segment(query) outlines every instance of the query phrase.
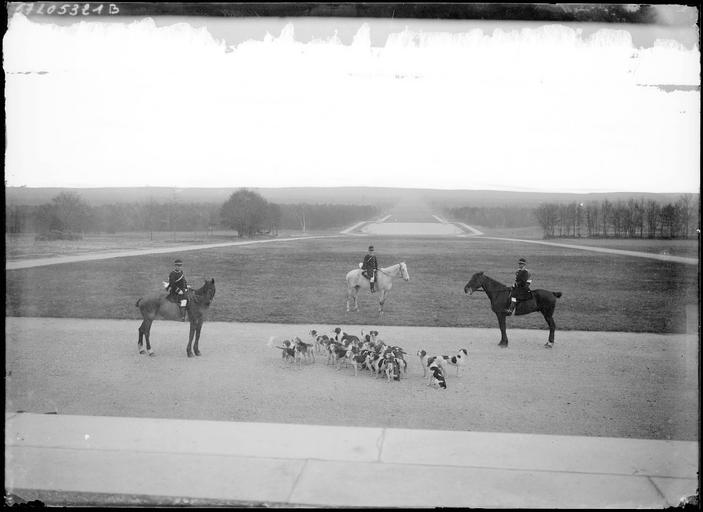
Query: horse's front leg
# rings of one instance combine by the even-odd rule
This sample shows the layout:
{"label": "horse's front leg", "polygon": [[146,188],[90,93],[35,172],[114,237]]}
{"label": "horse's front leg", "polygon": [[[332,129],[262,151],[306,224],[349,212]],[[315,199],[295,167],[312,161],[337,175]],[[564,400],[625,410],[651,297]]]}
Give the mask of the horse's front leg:
{"label": "horse's front leg", "polygon": [[196,330],[195,323],[192,321],[190,322],[189,339],[186,352],[187,352],[187,357],[191,358],[193,355],[192,348],[191,350],[193,340]]}
{"label": "horse's front leg", "polygon": [[193,350],[196,356],[200,356],[201,354],[199,350],[199,340],[203,322],[202,321],[202,320],[197,323],[197,324],[194,343]]}
{"label": "horse's front leg", "polygon": [[142,324],[139,326],[138,331],[139,335],[138,342],[138,349],[140,354],[146,354],[146,352],[143,347],[143,339],[145,336],[145,328],[146,320],[143,320]]}
{"label": "horse's front leg", "polygon": [[379,301],[379,316],[382,316],[384,312],[383,309],[384,304],[387,296],[387,292],[385,290],[381,290],[381,295]]}
{"label": "horse's front leg", "polygon": [[496,313],[498,320],[499,326],[501,333],[501,339],[498,345],[501,347],[506,348],[508,345],[508,340],[506,332],[506,315],[502,313]]}

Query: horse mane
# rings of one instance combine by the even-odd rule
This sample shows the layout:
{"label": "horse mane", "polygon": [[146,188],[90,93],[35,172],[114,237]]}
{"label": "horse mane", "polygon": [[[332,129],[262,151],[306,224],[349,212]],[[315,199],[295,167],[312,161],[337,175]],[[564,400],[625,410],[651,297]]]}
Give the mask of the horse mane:
{"label": "horse mane", "polygon": [[[484,278],[487,282],[487,284],[493,285],[493,288],[498,287],[505,289],[509,289],[509,287],[498,281],[488,276],[484,273],[482,273]],[[484,283],[484,287],[485,289],[485,285]]]}
{"label": "horse mane", "polygon": [[384,272],[389,272],[395,267],[400,267],[400,263],[385,267],[378,269]]}
{"label": "horse mane", "polygon": [[212,283],[211,282],[210,280],[206,279],[203,285],[199,288],[194,290],[194,293],[198,295],[202,295],[205,293],[206,289],[210,287]]}

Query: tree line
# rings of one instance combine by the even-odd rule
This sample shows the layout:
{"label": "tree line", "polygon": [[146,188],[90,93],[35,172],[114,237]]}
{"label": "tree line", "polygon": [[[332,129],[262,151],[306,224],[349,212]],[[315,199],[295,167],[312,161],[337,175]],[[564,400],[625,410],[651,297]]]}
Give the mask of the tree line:
{"label": "tree line", "polygon": [[534,217],[543,231],[544,238],[568,237],[615,238],[688,238],[695,235],[700,226],[700,195],[684,194],[675,202],[664,203],[644,198],[614,201],[604,200],[600,202],[543,203],[534,209]]}
{"label": "tree line", "polygon": [[238,189],[223,204],[209,203],[183,203],[175,200],[163,203],[153,201],[137,203],[117,203],[92,206],[82,199],[79,194],[71,192],[61,192],[48,203],[37,205],[6,205],[6,233],[104,233],[157,231],[201,231],[223,228],[235,229],[240,237],[252,237],[259,233],[278,234],[279,229],[317,230],[341,227],[366,219],[378,213],[378,207],[358,205],[296,204],[292,205],[269,202],[256,192],[246,189]]}

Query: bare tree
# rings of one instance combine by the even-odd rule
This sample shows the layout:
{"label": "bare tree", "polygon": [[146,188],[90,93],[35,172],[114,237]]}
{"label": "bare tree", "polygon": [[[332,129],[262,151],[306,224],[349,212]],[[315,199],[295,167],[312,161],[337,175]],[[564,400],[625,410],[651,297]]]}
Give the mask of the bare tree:
{"label": "bare tree", "polygon": [[91,207],[77,194],[69,192],[62,192],[51,200],[53,205],[54,213],[60,224],[62,230],[78,232],[83,232],[88,228],[91,218]]}
{"label": "bare tree", "polygon": [[681,234],[683,238],[688,238],[690,230],[691,219],[692,215],[692,208],[693,198],[691,194],[684,194],[679,198],[678,205],[680,210],[681,230]]}
{"label": "bare tree", "polygon": [[559,205],[552,203],[542,203],[534,211],[535,217],[544,233],[544,237],[547,238],[554,237],[556,225],[559,219]]}
{"label": "bare tree", "polygon": [[599,214],[600,208],[597,202],[590,202],[585,206],[586,214],[586,218],[587,236],[589,237],[596,236],[599,224]]}

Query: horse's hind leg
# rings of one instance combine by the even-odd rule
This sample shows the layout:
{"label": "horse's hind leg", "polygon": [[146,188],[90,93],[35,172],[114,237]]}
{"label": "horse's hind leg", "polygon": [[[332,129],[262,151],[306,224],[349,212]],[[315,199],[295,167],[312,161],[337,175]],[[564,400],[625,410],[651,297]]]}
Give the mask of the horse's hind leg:
{"label": "horse's hind leg", "polygon": [[145,334],[146,346],[147,352],[149,356],[153,356],[156,354],[152,351],[150,343],[150,331],[152,323],[152,321],[148,321],[148,322],[145,328]]}
{"label": "horse's hind leg", "polygon": [[[138,348],[140,354],[146,354],[153,355],[150,344],[150,334],[151,320],[144,319],[138,330],[139,332]],[[144,346],[143,341],[147,342],[146,343],[146,351],[144,350]]]}
{"label": "horse's hind leg", "polygon": [[548,341],[545,345],[546,348],[552,348],[554,343],[554,337],[556,326],[554,319],[550,313],[543,312],[543,315],[549,326],[549,337]]}

